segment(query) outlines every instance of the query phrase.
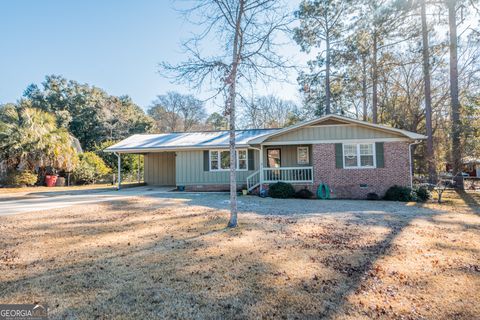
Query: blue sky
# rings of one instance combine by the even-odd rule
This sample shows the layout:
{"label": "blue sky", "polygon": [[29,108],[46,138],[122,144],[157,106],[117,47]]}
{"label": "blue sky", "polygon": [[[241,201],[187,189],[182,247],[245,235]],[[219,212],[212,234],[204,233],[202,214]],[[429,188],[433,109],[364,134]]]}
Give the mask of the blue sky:
{"label": "blue sky", "polygon": [[[0,5],[0,23],[2,50],[0,62],[0,103],[17,101],[29,83],[41,83],[47,74],[59,74],[69,79],[97,86],[114,95],[129,94],[136,103],[146,108],[156,96],[170,90],[195,93],[186,87],[171,84],[157,73],[157,64],[161,61],[177,62],[181,60],[180,41],[188,37],[193,27],[184,21],[174,9],[174,4],[169,0],[80,0],[1,0]],[[264,93],[273,93],[297,101],[299,100],[295,82],[296,74],[292,74],[290,83],[272,83],[267,89],[259,86],[258,91]],[[293,43],[285,46],[286,51],[297,53],[297,47]],[[211,103],[208,107],[210,112],[215,111],[215,107]]]}

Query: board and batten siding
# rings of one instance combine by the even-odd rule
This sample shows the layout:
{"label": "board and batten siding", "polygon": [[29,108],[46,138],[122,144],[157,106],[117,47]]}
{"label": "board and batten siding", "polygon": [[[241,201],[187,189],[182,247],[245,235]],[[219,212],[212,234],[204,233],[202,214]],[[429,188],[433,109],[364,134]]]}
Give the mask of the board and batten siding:
{"label": "board and batten siding", "polygon": [[399,135],[381,130],[354,125],[316,125],[318,126],[305,127],[276,136],[269,138],[264,142],[283,142],[296,141],[343,140],[376,139],[387,138],[399,138]]}
{"label": "board and batten siding", "polygon": [[175,152],[161,152],[157,153],[148,153],[144,155],[144,182],[150,185],[167,186],[172,186],[176,185],[175,172]]}
{"label": "board and batten siding", "polygon": [[[264,146],[264,167],[268,167],[268,163],[267,152],[268,149],[280,149],[281,167],[299,167],[310,166],[312,162],[312,145],[283,145],[275,146],[276,145],[269,146]],[[297,147],[309,147],[309,164],[297,164]]]}
{"label": "board and batten siding", "polygon": [[[192,150],[188,151],[180,151],[176,152],[176,184],[181,186],[196,185],[214,185],[229,184],[229,171],[205,171],[203,161],[204,161],[203,152],[205,150]],[[237,184],[246,184],[246,178],[254,172],[259,169],[259,152],[254,149],[254,170],[241,171],[237,171]]]}

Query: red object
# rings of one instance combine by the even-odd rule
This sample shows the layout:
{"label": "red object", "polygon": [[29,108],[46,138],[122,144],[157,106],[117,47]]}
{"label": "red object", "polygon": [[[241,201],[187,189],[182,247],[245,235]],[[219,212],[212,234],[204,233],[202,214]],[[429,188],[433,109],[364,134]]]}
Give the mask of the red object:
{"label": "red object", "polygon": [[56,183],[57,179],[58,176],[54,175],[46,175],[45,178],[45,180],[47,187],[54,187]]}

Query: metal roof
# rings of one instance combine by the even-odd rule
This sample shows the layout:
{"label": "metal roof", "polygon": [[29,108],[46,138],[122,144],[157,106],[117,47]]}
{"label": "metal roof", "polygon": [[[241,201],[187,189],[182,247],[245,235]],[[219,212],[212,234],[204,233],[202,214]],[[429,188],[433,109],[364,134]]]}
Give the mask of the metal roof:
{"label": "metal roof", "polygon": [[[105,152],[136,153],[162,151],[173,151],[183,149],[228,148],[229,146],[229,131],[207,131],[203,132],[190,132],[176,133],[154,134],[137,134],[123,140],[112,146],[104,150]],[[302,122],[292,126],[281,129],[258,129],[236,130],[236,144],[238,148],[247,147],[250,145],[263,143],[268,138],[294,130],[330,119],[336,119],[341,121],[385,131],[392,132],[411,140],[422,140],[427,138],[426,136],[412,132],[382,125],[374,124],[342,116],[332,114],[308,121]]]}
{"label": "metal roof", "polygon": [[[210,132],[192,132],[176,133],[154,134],[136,134],[125,139],[105,149],[106,152],[135,152],[162,151],[184,149],[199,149],[207,147],[212,148],[229,148],[229,131],[212,131]],[[248,141],[280,129],[250,129],[246,130],[236,130],[236,143],[237,147],[248,147]]]}

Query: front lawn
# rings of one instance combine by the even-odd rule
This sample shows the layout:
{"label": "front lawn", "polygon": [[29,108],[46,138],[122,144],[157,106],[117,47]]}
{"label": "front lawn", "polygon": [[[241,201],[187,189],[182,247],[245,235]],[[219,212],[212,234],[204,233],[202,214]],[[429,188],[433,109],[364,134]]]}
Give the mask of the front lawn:
{"label": "front lawn", "polygon": [[448,202],[443,205],[430,204],[420,205],[389,202],[296,200],[263,199],[256,197],[240,197],[240,228],[226,230],[228,196],[216,194],[163,194],[153,197],[138,197],[120,201],[72,207],[50,211],[0,217],[0,303],[22,303],[43,302],[49,305],[51,318],[215,318],[299,318],[368,319],[373,318],[396,319],[472,319],[480,315],[480,228],[479,197],[472,193],[459,197],[452,193],[445,197]]}

